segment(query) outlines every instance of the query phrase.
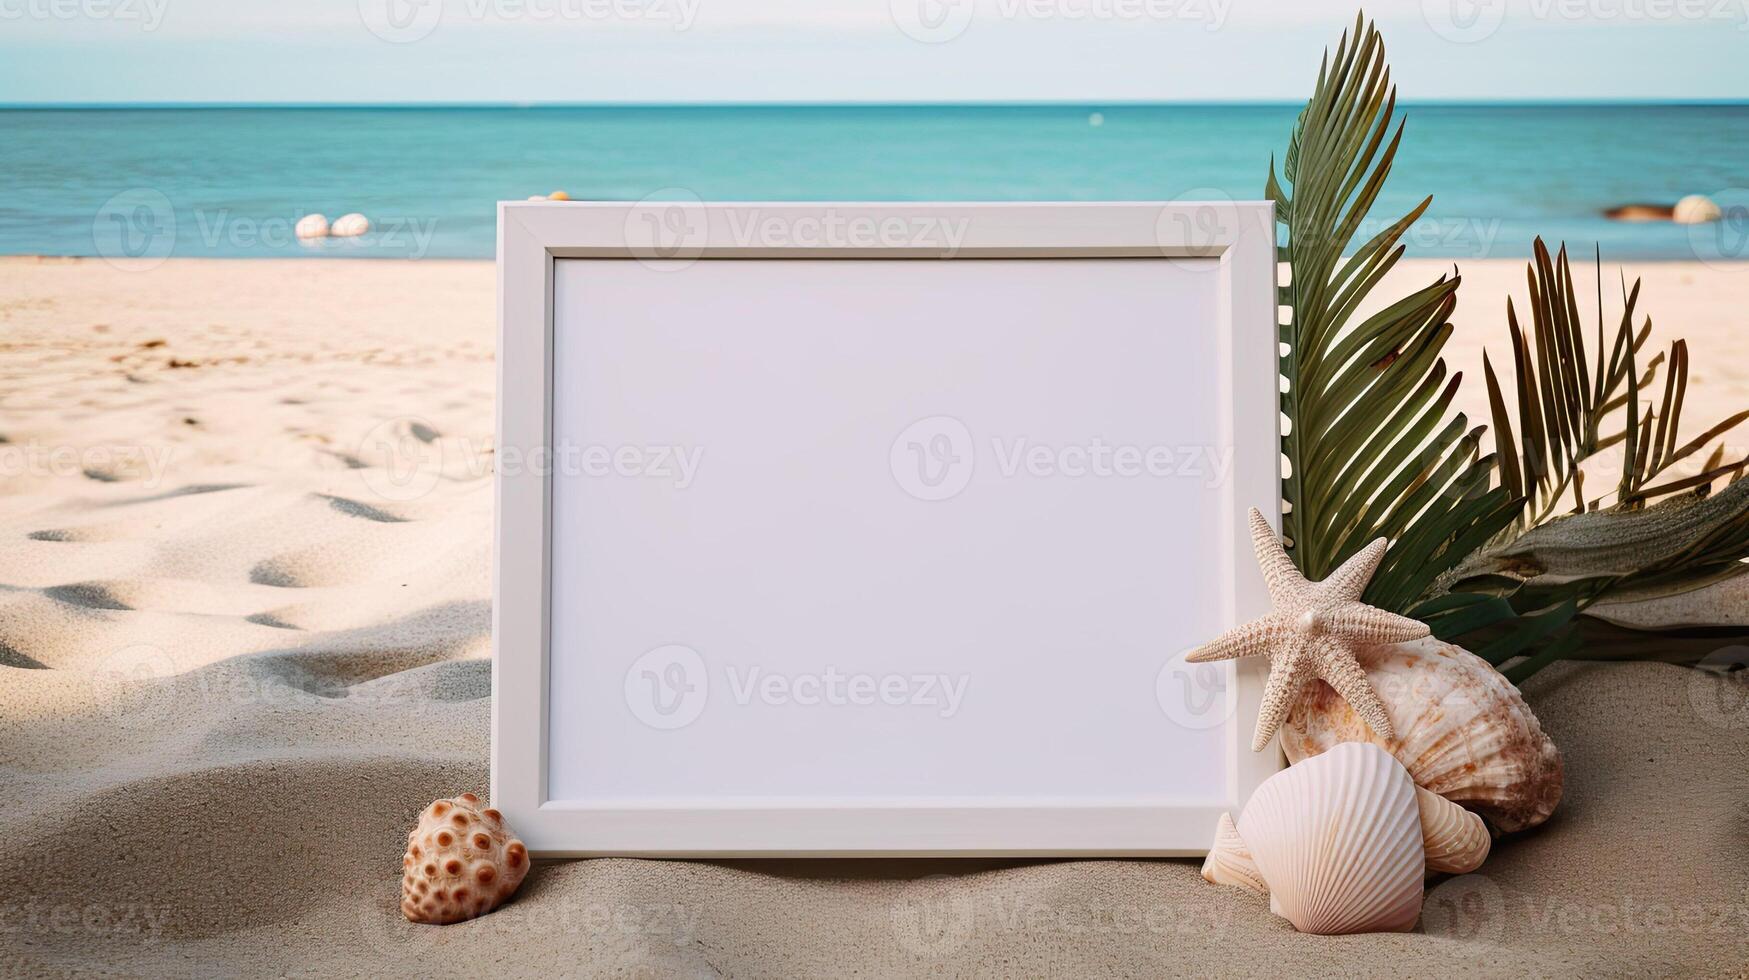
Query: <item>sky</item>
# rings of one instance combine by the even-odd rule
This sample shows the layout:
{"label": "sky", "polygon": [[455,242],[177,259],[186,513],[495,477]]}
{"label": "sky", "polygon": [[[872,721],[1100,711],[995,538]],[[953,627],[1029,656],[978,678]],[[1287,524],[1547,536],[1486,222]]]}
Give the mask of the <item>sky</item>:
{"label": "sky", "polygon": [[[1351,0],[413,0],[0,0],[0,103],[255,102],[330,103],[1173,101],[1291,101],[1305,98],[1322,51],[1354,20]],[[1404,98],[1411,100],[1749,100],[1749,0],[1397,0],[1374,4]]]}

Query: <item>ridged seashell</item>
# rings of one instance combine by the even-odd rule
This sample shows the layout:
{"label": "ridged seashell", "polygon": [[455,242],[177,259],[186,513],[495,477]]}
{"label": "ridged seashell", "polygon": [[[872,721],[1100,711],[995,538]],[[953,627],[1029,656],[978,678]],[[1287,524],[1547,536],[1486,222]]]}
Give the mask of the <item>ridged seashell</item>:
{"label": "ridged seashell", "polygon": [[1368,743],[1347,743],[1274,775],[1256,789],[1236,824],[1238,836],[1248,846],[1258,873],[1269,889],[1271,910],[1287,919],[1301,932],[1324,935],[1411,930],[1419,917],[1424,891],[1425,864],[1420,813],[1415,787],[1406,770],[1385,751]]}
{"label": "ridged seashell", "polygon": [[371,226],[367,217],[360,213],[348,213],[335,220],[328,231],[330,235],[336,237],[355,237],[367,233]]}
{"label": "ridged seashell", "polygon": [[1362,650],[1357,659],[1386,707],[1397,737],[1389,741],[1376,735],[1325,682],[1311,683],[1281,730],[1281,744],[1290,761],[1298,763],[1345,742],[1369,742],[1385,748],[1408,770],[1416,785],[1476,811],[1501,832],[1515,832],[1544,822],[1554,810],[1562,794],[1562,766],[1559,752],[1515,687],[1484,660],[1458,646],[1431,638]]}
{"label": "ridged seashell", "polygon": [[480,807],[478,796],[465,792],[458,797],[434,802],[422,812],[418,823],[408,836],[408,847],[403,859],[402,910],[408,920],[419,923],[448,924],[480,916],[493,910],[513,894],[526,876],[530,863],[525,845],[514,837],[498,810]]}
{"label": "ridged seashell", "polygon": [[568,201],[572,199],[566,191],[562,190],[556,190],[547,195],[547,200],[556,201]]}
{"label": "ridged seashell", "polygon": [[1241,887],[1266,896],[1269,890],[1230,814],[1223,813],[1218,822],[1215,840],[1202,867],[1202,876],[1211,883]]}
{"label": "ridged seashell", "polygon": [[[1416,796],[1420,818],[1427,875],[1470,873],[1483,864],[1491,849],[1491,836],[1480,816],[1417,786]],[[1217,825],[1216,836],[1202,868],[1202,876],[1211,883],[1240,887],[1265,895],[1270,891],[1246,844],[1239,834],[1230,814],[1223,813]]]}
{"label": "ridged seashell", "polygon": [[1417,787],[1417,797],[1422,829],[1424,850],[1428,873],[1466,874],[1480,867],[1491,850],[1491,835],[1481,817],[1423,788]]}
{"label": "ridged seashell", "polygon": [[300,239],[308,239],[326,237],[329,233],[330,227],[328,219],[322,214],[310,214],[302,217],[295,223],[294,230],[295,236]]}

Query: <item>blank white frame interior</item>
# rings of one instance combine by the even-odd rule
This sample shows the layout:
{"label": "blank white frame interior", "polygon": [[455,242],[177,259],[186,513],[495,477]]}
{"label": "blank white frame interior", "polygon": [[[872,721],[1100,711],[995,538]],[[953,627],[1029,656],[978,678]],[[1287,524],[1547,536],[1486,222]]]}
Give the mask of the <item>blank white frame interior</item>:
{"label": "blank white frame interior", "polygon": [[734,204],[516,202],[499,205],[499,389],[491,798],[536,855],[754,856],[1191,855],[1207,851],[1219,813],[1235,811],[1281,759],[1248,751],[1262,686],[1262,664],[1184,665],[1187,648],[1268,608],[1243,518],[1249,507],[1279,514],[1274,213],[1268,203]]}

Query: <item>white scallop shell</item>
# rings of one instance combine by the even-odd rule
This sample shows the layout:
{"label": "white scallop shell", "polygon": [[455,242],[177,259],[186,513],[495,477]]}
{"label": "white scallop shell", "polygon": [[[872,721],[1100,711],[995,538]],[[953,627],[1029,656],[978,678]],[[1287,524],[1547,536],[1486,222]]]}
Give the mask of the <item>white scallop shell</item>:
{"label": "white scallop shell", "polygon": [[1539,825],[1553,812],[1562,794],[1562,766],[1559,752],[1515,687],[1487,662],[1460,647],[1430,638],[1361,650],[1356,657],[1388,712],[1397,737],[1389,741],[1376,735],[1329,686],[1320,680],[1309,684],[1281,730],[1281,744],[1290,761],[1298,763],[1343,743],[1369,742],[1388,750],[1409,772],[1416,785],[1477,812],[1503,833]]}
{"label": "white scallop shell", "polygon": [[329,233],[330,225],[326,216],[318,213],[303,216],[295,223],[294,230],[295,236],[300,239],[308,239],[325,237]]}
{"label": "white scallop shell", "polygon": [[1409,931],[1419,918],[1424,891],[1425,856],[1417,794],[1406,770],[1381,748],[1365,743],[1346,743],[1272,776],[1255,791],[1235,826],[1270,889],[1271,910],[1288,919],[1300,932],[1327,935],[1366,932]]}
{"label": "white scallop shell", "polygon": [[362,235],[369,231],[371,226],[368,218],[359,213],[350,213],[340,217],[333,222],[329,233],[336,237],[353,237]]}
{"label": "white scallop shell", "polygon": [[[1491,835],[1480,817],[1437,795],[1416,787],[1427,873],[1428,878],[1441,874],[1464,874],[1476,870],[1484,863],[1491,849]],[[1261,895],[1269,895],[1269,888],[1230,814],[1223,813],[1219,819],[1215,837],[1202,868],[1202,877],[1211,883],[1245,888]]]}

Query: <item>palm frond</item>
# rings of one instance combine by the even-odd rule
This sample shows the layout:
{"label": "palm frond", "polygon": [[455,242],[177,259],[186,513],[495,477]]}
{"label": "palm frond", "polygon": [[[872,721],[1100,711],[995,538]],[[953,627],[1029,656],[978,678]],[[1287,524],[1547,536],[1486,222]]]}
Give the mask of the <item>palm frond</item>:
{"label": "palm frond", "polygon": [[1440,576],[1519,517],[1523,497],[1490,485],[1495,462],[1480,452],[1483,431],[1448,410],[1461,378],[1448,375],[1441,353],[1449,337],[1460,277],[1453,272],[1361,319],[1357,311],[1404,254],[1403,236],[1432,198],[1356,245],[1356,239],[1390,172],[1403,132],[1380,34],[1363,16],[1322,64],[1313,96],[1299,115],[1279,179],[1272,164],[1266,188],[1285,231],[1282,257],[1293,270],[1279,300],[1291,315],[1281,328],[1285,385],[1280,407],[1290,424],[1282,446],[1289,467],[1283,483],[1285,535],[1296,563],[1308,577],[1322,578],[1365,544],[1382,535],[1394,543],[1369,589],[1367,602],[1406,613],[1427,595]]}
{"label": "palm frond", "polygon": [[[1495,438],[1501,448],[1500,483],[1512,493],[1526,497],[1529,505],[1515,526],[1522,531],[1558,515],[1598,509],[1611,495],[1616,505],[1634,506],[1709,481],[1653,482],[1749,416],[1741,412],[1678,447],[1677,442],[1689,371],[1688,348],[1682,339],[1651,360],[1643,373],[1636,370],[1637,358],[1652,330],[1649,317],[1637,333],[1633,327],[1641,283],[1624,290],[1623,307],[1608,360],[1604,356],[1604,315],[1600,295],[1596,331],[1596,375],[1587,371],[1587,345],[1578,314],[1573,277],[1564,245],[1553,259],[1541,239],[1536,240],[1528,276],[1532,330],[1528,337],[1521,327],[1513,299],[1507,300],[1507,325],[1512,347],[1518,422],[1516,430],[1491,359],[1483,357]],[[1624,459],[1612,493],[1588,500],[1583,491],[1584,464],[1601,452],[1620,446]],[[1661,366],[1664,370],[1663,395],[1656,408],[1640,398],[1652,389]]]}
{"label": "palm frond", "polygon": [[[1637,314],[1641,285],[1622,283],[1622,312],[1612,331],[1604,316],[1600,255],[1596,326],[1585,327],[1565,247],[1553,256],[1539,239],[1527,271],[1528,303],[1508,302],[1505,316],[1512,358],[1505,371],[1483,358],[1492,433],[1451,409],[1462,375],[1449,372],[1442,357],[1461,280],[1456,271],[1382,305],[1371,295],[1403,255],[1403,233],[1427,210],[1431,197],[1364,240],[1360,233],[1392,167],[1403,133],[1380,35],[1363,15],[1321,64],[1314,95],[1298,115],[1279,178],[1272,159],[1266,187],[1283,230],[1280,258],[1291,266],[1291,280],[1280,290],[1284,433],[1283,525],[1290,555],[1307,577],[1322,578],[1375,537],[1392,542],[1364,597],[1372,605],[1423,619],[1443,639],[1462,639],[1517,683],[1555,660],[1597,655],[1598,621],[1585,612],[1599,604],[1687,591],[1749,571],[1749,461],[1709,447],[1749,416],[1739,412],[1683,443],[1680,433],[1691,359],[1685,341],[1646,359],[1652,321]],[[1611,625],[1606,656],[1661,655],[1634,641],[1631,629]],[[1619,473],[1599,477],[1606,450],[1620,454]]]}
{"label": "palm frond", "polygon": [[[1605,315],[1599,286],[1595,351],[1588,352],[1566,248],[1552,256],[1539,238],[1528,271],[1530,331],[1522,330],[1512,299],[1507,303],[1517,426],[1491,361],[1483,359],[1490,409],[1500,453],[1499,487],[1531,504],[1506,532],[1463,560],[1440,585],[1445,591],[1494,597],[1522,614],[1499,649],[1527,657],[1507,673],[1521,679],[1553,660],[1595,655],[1555,631],[1526,639],[1530,623],[1551,615],[1563,623],[1596,606],[1692,591],[1749,570],[1749,482],[1738,479],[1749,465],[1749,457],[1729,457],[1715,441],[1749,418],[1749,411],[1735,413],[1685,442],[1679,442],[1690,367],[1688,344],[1679,338],[1640,370],[1637,360],[1653,329],[1649,317],[1634,328],[1641,283],[1622,284],[1622,312],[1605,355]],[[1606,450],[1618,450],[1620,463],[1607,492],[1588,499],[1584,491],[1587,466],[1595,474]],[[1635,650],[1627,629],[1611,631],[1613,652]],[[1713,446],[1696,473],[1677,468]]]}

